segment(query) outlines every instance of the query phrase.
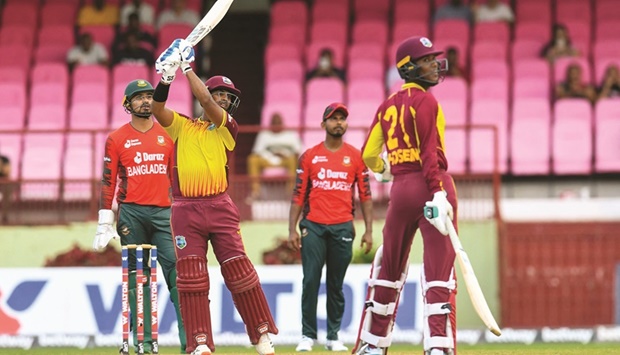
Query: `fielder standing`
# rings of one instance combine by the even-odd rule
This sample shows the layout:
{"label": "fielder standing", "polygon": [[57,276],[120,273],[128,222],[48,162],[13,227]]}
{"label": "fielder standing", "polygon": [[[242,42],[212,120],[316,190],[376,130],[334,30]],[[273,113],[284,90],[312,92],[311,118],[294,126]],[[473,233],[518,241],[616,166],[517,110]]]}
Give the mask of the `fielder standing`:
{"label": "fielder standing", "polygon": [[[327,336],[326,349],[332,351],[347,351],[348,349],[338,338],[345,305],[344,295],[342,290],[345,275],[352,258],[352,248],[355,232],[353,223],[355,186],[357,186],[365,227],[360,245],[368,253],[372,247],[372,204],[371,193],[368,179],[369,173],[362,160],[360,150],[344,142],[342,138],[347,129],[348,109],[342,103],[332,103],[326,109],[322,118],[321,126],[326,132],[326,140],[309,149],[300,157],[297,172],[296,185],[291,203],[289,219],[289,245],[296,250],[301,249],[303,274],[302,307],[302,338],[295,351],[311,351],[317,336],[317,306],[322,270],[326,264],[327,314]],[[303,217],[299,224],[301,238],[296,227],[303,208]]]}
{"label": "fielder standing", "polygon": [[[212,76],[204,85],[189,65],[195,58],[191,45],[185,40],[176,40],[157,60],[156,67],[162,78],[154,93],[153,114],[175,143],[174,163],[172,174],[174,200],[171,220],[177,255],[177,279],[182,313],[187,329],[187,352],[193,355],[206,355],[215,350],[212,334],[209,300],[209,277],[206,257],[209,241],[220,266],[225,283],[232,295],[234,303],[245,324],[250,340],[260,355],[273,355],[275,351],[268,334],[278,332],[255,269],[245,252],[241,236],[239,211],[227,193],[228,183],[228,162],[236,143],[238,125],[232,115],[239,104],[240,92],[228,77]],[[182,115],[165,106],[171,83],[179,66],[189,81],[191,89],[204,111],[200,118],[193,119]]]}
{"label": "fielder standing", "polygon": [[[393,174],[393,181],[383,234],[383,251],[374,256],[381,266],[374,288],[374,297],[366,302],[371,317],[363,317],[358,342],[358,354],[384,354],[391,343],[391,334],[403,278],[407,271],[408,258],[414,235],[419,228],[422,233],[424,247],[422,277],[422,286],[424,305],[424,350],[427,355],[456,354],[456,316],[455,301],[456,287],[454,263],[455,253],[447,234],[446,224],[448,218],[453,218],[456,226],[457,200],[455,186],[452,178],[446,171],[448,167],[444,142],[445,119],[439,103],[427,90],[441,80],[446,69],[445,60],[437,60],[436,56],[441,54],[426,37],[412,37],[400,43],[396,55],[396,65],[400,75],[405,81],[400,91],[393,94],[378,107],[362,152],[363,160],[371,170],[381,175],[377,179],[388,180]],[[425,205],[437,207],[438,217],[426,220],[423,211]],[[380,157],[384,147],[387,152],[386,161]]]}
{"label": "fielder standing", "polygon": [[[157,246],[159,262],[177,314],[179,336],[182,348],[185,349],[185,333],[179,307],[176,278],[174,245],[170,229],[170,212],[171,200],[169,175],[173,148],[173,143],[161,126],[151,119],[151,110],[154,89],[147,80],[134,80],[128,84],[125,90],[123,104],[127,113],[131,113],[131,121],[109,134],[105,146],[104,164],[98,226],[93,246],[94,250],[101,250],[106,246],[111,238],[120,238],[121,244],[151,244]],[[129,300],[134,330],[137,324],[136,299],[136,255],[132,251],[129,256]],[[145,317],[144,321],[145,351],[150,352],[152,345],[150,312],[144,312]],[[118,218],[115,231],[113,227],[115,218],[112,206],[117,179],[120,179],[116,196],[118,204]],[[150,269],[145,267],[144,294],[149,295]],[[150,309],[150,297],[144,297],[144,309]],[[133,331],[134,346],[137,346],[137,333]],[[149,265],[147,260],[144,265]]]}

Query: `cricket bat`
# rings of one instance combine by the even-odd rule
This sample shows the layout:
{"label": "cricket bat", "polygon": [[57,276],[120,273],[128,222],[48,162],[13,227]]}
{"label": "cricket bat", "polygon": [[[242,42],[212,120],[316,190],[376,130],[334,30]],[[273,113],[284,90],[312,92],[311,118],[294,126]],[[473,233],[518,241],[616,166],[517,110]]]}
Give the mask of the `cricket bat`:
{"label": "cricket bat", "polygon": [[[492,314],[482,291],[467,254],[463,247],[452,222],[448,217],[447,224],[448,234],[456,254],[456,258],[460,266],[468,293],[475,310],[483,322],[491,332],[497,336],[501,336],[501,330],[498,325]],[[437,212],[436,207],[430,207],[428,206],[424,208],[425,217],[432,218],[437,216]]]}
{"label": "cricket bat", "polygon": [[192,46],[196,46],[205,36],[211,32],[216,25],[220,22],[227,12],[234,0],[217,0],[216,2],[202,19],[190,33],[186,38],[186,39]]}

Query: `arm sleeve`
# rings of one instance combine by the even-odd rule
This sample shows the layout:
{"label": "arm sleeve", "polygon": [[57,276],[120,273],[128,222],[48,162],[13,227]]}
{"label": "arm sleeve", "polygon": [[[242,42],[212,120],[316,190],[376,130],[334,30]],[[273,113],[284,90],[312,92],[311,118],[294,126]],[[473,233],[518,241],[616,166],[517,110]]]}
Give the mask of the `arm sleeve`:
{"label": "arm sleeve", "polygon": [[111,209],[113,201],[116,185],[119,161],[119,157],[116,150],[113,139],[108,137],[105,144],[104,161],[102,180],[102,188],[100,200],[100,209]]}
{"label": "arm sleeve", "polygon": [[369,172],[367,168],[364,164],[363,160],[358,159],[356,175],[357,187],[359,192],[359,196],[360,202],[364,202],[372,199],[370,184],[369,179]]}
{"label": "arm sleeve", "polygon": [[380,108],[376,113],[367,138],[362,148],[362,158],[365,165],[371,170],[379,173],[384,170],[383,162],[380,156],[384,145],[384,137],[381,125],[379,120],[380,118]]}
{"label": "arm sleeve", "polygon": [[410,107],[414,121],[417,136],[419,141],[421,165],[423,174],[430,192],[434,193],[442,190],[441,182],[439,178],[439,170],[437,150],[441,148],[437,146],[439,143],[437,124],[438,104],[432,96],[427,95],[421,102],[417,112],[413,112],[413,109]]}
{"label": "arm sleeve", "polygon": [[305,199],[309,188],[308,184],[309,168],[309,164],[306,162],[308,155],[306,151],[298,160],[298,165],[296,179],[296,184],[293,192],[292,203],[300,206],[304,206]]}

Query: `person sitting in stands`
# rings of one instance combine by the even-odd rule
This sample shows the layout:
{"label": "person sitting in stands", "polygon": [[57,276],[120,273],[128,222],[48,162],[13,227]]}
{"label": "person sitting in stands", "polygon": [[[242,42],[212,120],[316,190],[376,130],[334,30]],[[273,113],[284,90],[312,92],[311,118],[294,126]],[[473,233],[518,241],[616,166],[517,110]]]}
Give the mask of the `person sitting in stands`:
{"label": "person sitting in stands", "polygon": [[316,67],[307,73],[306,80],[314,78],[336,77],[345,82],[345,74],[342,69],[338,68],[334,65],[332,49],[325,48],[321,50],[319,58]]}

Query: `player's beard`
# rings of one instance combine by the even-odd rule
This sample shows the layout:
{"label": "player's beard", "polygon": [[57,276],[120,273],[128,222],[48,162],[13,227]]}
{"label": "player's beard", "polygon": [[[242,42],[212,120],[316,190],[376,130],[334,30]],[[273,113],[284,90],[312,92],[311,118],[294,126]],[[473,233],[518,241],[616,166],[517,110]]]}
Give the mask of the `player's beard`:
{"label": "player's beard", "polygon": [[342,129],[338,130],[335,128],[332,130],[327,130],[327,134],[328,134],[332,137],[336,138],[340,138],[345,134],[346,130],[346,128],[340,127]]}

